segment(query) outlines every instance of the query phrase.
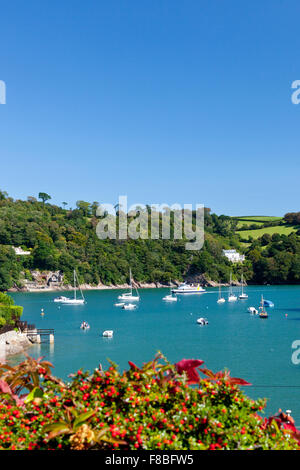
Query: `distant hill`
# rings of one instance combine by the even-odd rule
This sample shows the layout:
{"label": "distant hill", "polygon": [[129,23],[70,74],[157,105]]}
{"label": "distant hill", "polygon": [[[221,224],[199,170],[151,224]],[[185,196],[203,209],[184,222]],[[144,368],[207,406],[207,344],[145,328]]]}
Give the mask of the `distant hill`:
{"label": "distant hill", "polygon": [[[212,285],[216,283],[228,283],[231,271],[235,282],[240,281],[242,272],[247,283],[300,283],[300,239],[299,234],[300,213],[287,213],[284,218],[263,216],[231,217],[224,215],[217,216],[206,207],[204,220],[205,240],[202,250],[189,251],[185,249],[186,240],[166,239],[151,239],[151,226],[148,224],[148,238],[134,240],[129,237],[125,240],[115,239],[100,240],[95,232],[99,219],[95,213],[99,203],[91,203],[79,200],[74,209],[68,209],[48,203],[51,196],[41,192],[39,196],[42,201],[30,196],[27,201],[13,199],[0,190],[0,290],[23,287],[34,281],[36,272],[61,273],[64,285],[72,284],[73,270],[77,270],[80,283],[90,286],[97,286],[101,284],[109,286],[124,285],[129,281],[129,268],[135,281],[141,284],[166,284],[184,280]],[[245,262],[236,264],[230,262],[223,254],[223,249],[235,249],[246,256]],[[171,232],[174,232],[173,216],[171,211]],[[134,221],[134,215],[127,214],[128,221]],[[116,219],[119,224],[119,212],[117,211]],[[145,211],[151,213],[149,206]],[[161,213],[159,223],[161,228]]]}
{"label": "distant hill", "polygon": [[[186,278],[192,279],[211,280],[218,282],[228,282],[232,267],[221,250],[231,248],[242,249],[235,231],[235,223],[230,217],[211,214],[209,209],[205,209],[205,243],[200,251],[186,251],[185,246],[186,240],[151,239],[149,226],[149,239],[101,240],[96,236],[96,229],[99,219],[96,215],[97,203],[90,203],[79,200],[75,209],[67,209],[51,204],[44,199],[40,202],[32,196],[26,201],[13,199],[0,190],[0,290],[5,290],[14,286],[22,287],[25,278],[29,283],[32,279],[32,272],[36,270],[54,272],[62,271],[65,284],[72,283],[73,269],[77,270],[81,284],[95,285],[120,285],[129,281],[129,268],[131,268],[134,280],[140,283],[162,283],[167,284],[171,281],[181,281]],[[25,251],[29,251],[31,255],[19,256],[13,248],[20,247]],[[127,216],[131,221],[135,217]],[[40,193],[41,198],[46,193]],[[49,202],[50,195],[46,195]]]}

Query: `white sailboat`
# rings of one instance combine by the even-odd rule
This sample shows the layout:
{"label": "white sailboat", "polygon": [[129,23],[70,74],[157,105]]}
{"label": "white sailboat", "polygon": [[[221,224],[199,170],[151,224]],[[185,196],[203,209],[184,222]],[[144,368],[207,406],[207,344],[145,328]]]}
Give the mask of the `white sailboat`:
{"label": "white sailboat", "polygon": [[136,287],[135,286],[136,294],[137,295],[133,295],[132,279],[131,274],[131,268],[130,270],[130,288],[129,292],[122,294],[118,296],[118,299],[125,301],[139,301],[140,299],[138,292]]}
{"label": "white sailboat", "polygon": [[177,296],[175,295],[174,297],[172,294],[172,289],[170,286],[170,293],[164,297],[163,298],[162,300],[172,302],[177,301]]}
{"label": "white sailboat", "polygon": [[229,291],[228,302],[233,302],[237,300],[237,296],[234,295],[232,289],[232,273],[230,273],[230,287]]}
{"label": "white sailboat", "polygon": [[240,295],[239,294],[239,299],[243,300],[244,299],[248,299],[248,296],[245,292],[244,294],[243,287],[244,284],[243,279],[243,275],[242,273],[241,280],[242,291]]}
{"label": "white sailboat", "polygon": [[71,305],[82,305],[86,302],[85,301],[82,291],[80,287],[79,282],[78,283],[81,295],[81,298],[77,298],[77,293],[76,280],[78,281],[76,272],[74,269],[74,297],[72,298],[61,296],[54,299],[54,302]]}
{"label": "white sailboat", "polygon": [[221,286],[219,286],[219,296],[217,302],[218,303],[223,303],[225,302],[225,298],[223,296],[222,298],[221,290]]}

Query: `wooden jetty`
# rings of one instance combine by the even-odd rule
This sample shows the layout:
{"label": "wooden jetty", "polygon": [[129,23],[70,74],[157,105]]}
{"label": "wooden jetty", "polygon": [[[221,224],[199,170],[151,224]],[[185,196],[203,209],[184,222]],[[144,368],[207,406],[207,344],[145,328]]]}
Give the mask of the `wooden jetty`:
{"label": "wooden jetty", "polygon": [[54,329],[39,329],[33,324],[29,324],[25,321],[23,322],[19,321],[17,326],[18,326],[21,331],[26,334],[30,341],[34,343],[40,343],[45,342],[54,343]]}

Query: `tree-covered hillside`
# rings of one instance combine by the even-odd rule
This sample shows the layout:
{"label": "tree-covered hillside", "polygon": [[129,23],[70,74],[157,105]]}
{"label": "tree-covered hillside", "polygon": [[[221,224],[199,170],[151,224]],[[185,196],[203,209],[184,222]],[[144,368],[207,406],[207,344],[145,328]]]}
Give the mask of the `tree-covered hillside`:
{"label": "tree-covered hillside", "polygon": [[[236,231],[238,221],[230,217],[213,215],[209,209],[205,209],[205,240],[203,248],[197,251],[185,249],[186,240],[163,239],[151,240],[149,234],[149,239],[100,240],[96,233],[96,227],[100,219],[97,215],[98,202],[89,203],[79,199],[75,209],[66,209],[67,203],[63,202],[61,207],[49,203],[51,196],[42,192],[39,195],[41,202],[34,197],[28,197],[26,201],[13,199],[1,190],[0,195],[0,290],[6,290],[16,286],[21,287],[24,276],[30,280],[32,270],[49,271],[63,271],[65,284],[71,282],[73,269],[77,270],[80,282],[93,285],[101,283],[108,285],[128,283],[129,268],[131,268],[134,280],[141,283],[179,281],[185,279],[201,278],[224,283],[229,281],[230,272],[233,271],[233,278],[240,279],[242,271],[247,282],[272,283],[300,283],[300,239],[295,231],[288,236],[275,233],[271,236],[267,233],[245,245],[240,238],[241,232]],[[247,255],[244,264],[231,264],[223,255],[222,249],[234,248]],[[18,256],[13,248],[19,246],[31,252],[30,256]],[[116,210],[117,223],[120,213]],[[129,214],[128,219],[133,220],[134,216]],[[152,212],[148,205],[146,210]]]}
{"label": "tree-covered hillside", "polygon": [[[128,282],[129,266],[135,281],[143,283],[156,282],[167,283],[171,280],[181,280],[187,275],[204,274],[212,280],[228,282],[231,266],[222,253],[222,248],[239,247],[238,239],[234,232],[235,222],[228,217],[211,214],[209,209],[205,209],[205,241],[203,249],[199,251],[190,251],[185,249],[185,240],[153,240],[149,239],[101,240],[97,237],[96,228],[99,219],[96,215],[97,203],[89,203],[81,200],[77,202],[77,207],[73,210],[60,207],[45,202],[45,198],[40,202],[32,196],[25,201],[12,199],[4,192],[0,192],[0,289],[5,290],[16,284],[20,286],[21,272],[30,278],[30,270],[62,271],[66,282],[71,281],[74,267],[77,271],[81,283],[95,284],[119,284]],[[17,256],[13,248],[18,246],[31,251],[31,256]],[[40,193],[40,198],[45,193]]]}

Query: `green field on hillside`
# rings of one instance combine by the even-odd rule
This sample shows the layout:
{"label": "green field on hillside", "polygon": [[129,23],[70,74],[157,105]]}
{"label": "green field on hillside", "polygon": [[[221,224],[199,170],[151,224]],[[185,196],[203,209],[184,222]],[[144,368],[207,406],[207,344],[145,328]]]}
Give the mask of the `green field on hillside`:
{"label": "green field on hillside", "polygon": [[256,221],[261,223],[266,222],[270,222],[279,221],[283,219],[282,217],[272,216],[242,216],[238,217],[232,217],[238,220],[246,221],[247,220],[252,221]]}
{"label": "green field on hillside", "polygon": [[262,226],[264,222],[252,221],[248,220],[238,220],[237,226],[237,230],[238,230],[246,225],[247,226],[252,225],[256,225],[258,229],[259,227],[260,229],[261,224]]}
{"label": "green field on hillside", "polygon": [[240,231],[237,233],[244,239],[249,239],[250,235],[254,239],[256,239],[267,233],[267,234],[272,235],[276,233],[280,234],[281,235],[288,235],[293,232],[296,232],[299,228],[295,226],[289,226],[281,225],[279,226],[267,227],[259,229],[248,230]]}
{"label": "green field on hillside", "polygon": [[241,229],[242,228],[246,225],[247,226],[252,225],[256,225],[258,230],[264,223],[269,222],[278,222],[282,221],[283,217],[267,216],[240,216],[238,217],[231,217],[234,219],[238,221],[237,226],[237,230]]}
{"label": "green field on hillside", "polygon": [[267,216],[242,216],[238,217],[234,217],[232,218],[238,221],[237,229],[238,228],[240,228],[245,225],[249,225],[254,224],[258,225],[258,227],[264,223],[269,222],[278,222],[282,221],[283,217]]}

